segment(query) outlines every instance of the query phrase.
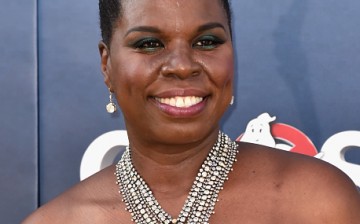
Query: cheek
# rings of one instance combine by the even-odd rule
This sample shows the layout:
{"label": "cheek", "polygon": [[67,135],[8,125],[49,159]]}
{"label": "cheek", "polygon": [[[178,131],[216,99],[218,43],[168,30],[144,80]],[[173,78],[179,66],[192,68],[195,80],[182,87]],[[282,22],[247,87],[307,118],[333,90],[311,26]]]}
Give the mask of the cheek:
{"label": "cheek", "polygon": [[148,93],[148,86],[152,84],[157,76],[157,63],[152,63],[149,59],[129,53],[127,54],[123,54],[118,56],[116,61],[113,61],[113,68],[111,74],[113,78],[114,90],[116,94],[117,101],[121,109],[126,120],[133,120],[134,118],[139,121],[139,117],[143,117],[143,111],[147,101]]}
{"label": "cheek", "polygon": [[140,60],[136,57],[119,57],[118,60],[113,63],[114,64],[112,74],[113,79],[115,87],[115,91],[119,94],[119,97],[127,97],[139,95],[143,95],[145,89],[149,82],[151,82],[153,72],[151,67],[147,63],[142,60]]}
{"label": "cheek", "polygon": [[219,116],[222,116],[224,112],[230,105],[231,97],[233,94],[233,89],[234,67],[234,60],[233,56],[232,51],[227,51],[226,54],[222,54],[222,57],[220,57],[215,61],[212,62],[212,66],[213,70],[210,72],[212,81],[215,87],[215,99],[217,99],[216,107],[218,112],[219,112]]}
{"label": "cheek", "polygon": [[212,81],[218,87],[216,88],[224,89],[224,90],[228,89],[232,90],[232,83],[234,75],[234,61],[232,53],[230,51],[230,53],[223,55],[223,57],[217,59],[216,61],[212,61],[210,65],[212,66],[211,69],[212,71],[210,72]]}

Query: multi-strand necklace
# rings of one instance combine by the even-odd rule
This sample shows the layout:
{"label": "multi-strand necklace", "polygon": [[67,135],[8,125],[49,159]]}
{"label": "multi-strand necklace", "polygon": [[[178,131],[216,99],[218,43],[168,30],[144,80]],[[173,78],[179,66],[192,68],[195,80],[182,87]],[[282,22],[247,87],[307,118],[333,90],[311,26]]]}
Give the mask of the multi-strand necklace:
{"label": "multi-strand necklace", "polygon": [[228,174],[232,169],[233,164],[236,160],[237,148],[237,144],[231,140],[228,136],[219,131],[218,139],[203,163],[198,173],[187,198],[178,218],[173,218],[166,212],[160,206],[149,187],[132,164],[131,151],[129,146],[125,151],[121,159],[116,166],[116,176],[118,184],[126,206],[126,210],[131,213],[132,221],[138,224],[157,224],[161,223],[168,224],[174,223],[179,224],[187,224],[208,223],[210,217],[214,212],[215,203],[217,202],[219,193],[227,179]]}

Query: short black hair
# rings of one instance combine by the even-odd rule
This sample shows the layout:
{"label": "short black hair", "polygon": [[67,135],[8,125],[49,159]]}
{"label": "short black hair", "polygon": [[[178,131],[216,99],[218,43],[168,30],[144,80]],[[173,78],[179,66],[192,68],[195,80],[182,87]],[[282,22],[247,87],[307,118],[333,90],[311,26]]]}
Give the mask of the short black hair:
{"label": "short black hair", "polygon": [[[121,5],[122,0],[99,0],[99,7],[100,25],[101,33],[103,42],[109,47],[110,45],[111,39],[113,32],[113,30],[116,25],[116,21],[121,18],[122,14],[122,3]],[[232,33],[231,23],[231,12],[229,2],[228,0],[220,0],[222,4],[227,16],[230,33]]]}

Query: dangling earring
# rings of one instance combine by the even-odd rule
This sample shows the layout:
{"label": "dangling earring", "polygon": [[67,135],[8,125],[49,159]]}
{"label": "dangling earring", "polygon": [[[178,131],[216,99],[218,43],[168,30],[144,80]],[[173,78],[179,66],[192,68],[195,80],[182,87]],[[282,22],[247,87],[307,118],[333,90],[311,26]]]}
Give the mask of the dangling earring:
{"label": "dangling earring", "polygon": [[234,96],[232,96],[230,103],[230,105],[233,105],[234,103]]}
{"label": "dangling earring", "polygon": [[115,112],[116,112],[117,109],[115,103],[113,101],[113,94],[110,90],[109,88],[109,102],[106,106],[106,108],[107,112],[111,114]]}

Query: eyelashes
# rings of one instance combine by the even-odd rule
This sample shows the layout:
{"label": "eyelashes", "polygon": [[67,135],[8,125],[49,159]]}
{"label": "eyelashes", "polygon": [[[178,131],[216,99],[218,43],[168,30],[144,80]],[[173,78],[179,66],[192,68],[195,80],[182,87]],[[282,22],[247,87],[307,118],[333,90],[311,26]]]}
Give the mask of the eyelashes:
{"label": "eyelashes", "polygon": [[211,35],[207,35],[199,38],[193,45],[194,48],[199,49],[206,50],[210,50],[214,49],[220,45],[224,44],[225,42],[225,41],[215,36]]}
{"label": "eyelashes", "polygon": [[131,44],[132,47],[140,51],[149,52],[154,52],[160,49],[163,49],[164,47],[164,46],[161,41],[155,38],[151,37],[147,37],[136,41],[135,43]]}
{"label": "eyelashes", "polygon": [[[130,43],[130,46],[140,52],[149,53],[153,53],[161,50],[165,48],[165,45],[160,39],[152,37],[145,37]],[[212,50],[225,43],[225,40],[216,36],[212,35],[205,35],[196,39],[192,44],[192,48],[200,50],[204,50],[207,51]]]}

